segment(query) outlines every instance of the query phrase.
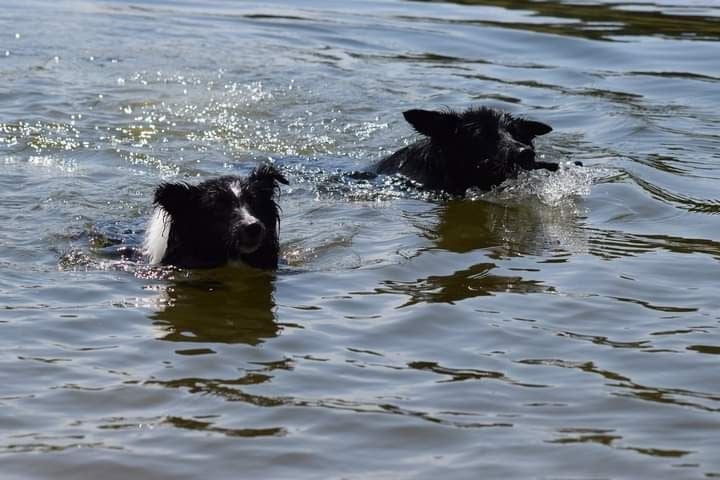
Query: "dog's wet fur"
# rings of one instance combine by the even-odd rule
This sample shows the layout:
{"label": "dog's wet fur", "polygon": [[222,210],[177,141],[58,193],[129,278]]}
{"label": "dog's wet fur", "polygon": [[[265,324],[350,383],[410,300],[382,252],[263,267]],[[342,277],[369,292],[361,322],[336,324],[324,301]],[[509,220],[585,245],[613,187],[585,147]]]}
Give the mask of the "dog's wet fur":
{"label": "dog's wet fur", "polygon": [[154,195],[154,211],[146,232],[143,250],[151,264],[173,265],[184,268],[204,268],[221,266],[229,262],[239,261],[249,266],[264,269],[274,269],[278,267],[279,245],[279,208],[275,200],[280,184],[288,184],[284,176],[270,164],[257,167],[248,177],[225,176],[205,181],[197,185],[182,183],[163,183],[156,188]]}
{"label": "dog's wet fur", "polygon": [[488,190],[508,179],[516,177],[521,170],[545,169],[552,171],[558,170],[558,163],[537,161],[533,138],[553,131],[550,126],[540,122],[515,117],[507,112],[487,107],[474,107],[461,112],[449,111],[408,110],[403,113],[406,120],[424,137],[381,160],[371,168],[371,174],[401,174],[420,184],[424,189],[442,191],[456,195],[462,195],[471,187]]}

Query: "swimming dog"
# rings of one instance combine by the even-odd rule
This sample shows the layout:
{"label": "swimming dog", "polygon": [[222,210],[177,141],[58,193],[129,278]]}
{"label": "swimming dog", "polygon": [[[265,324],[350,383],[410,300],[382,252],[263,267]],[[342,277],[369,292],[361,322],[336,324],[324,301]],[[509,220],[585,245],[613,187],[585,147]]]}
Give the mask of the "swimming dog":
{"label": "swimming dog", "polygon": [[228,262],[239,261],[252,267],[264,269],[274,269],[278,267],[279,245],[279,208],[275,199],[279,189],[279,183],[288,184],[284,176],[270,164],[257,167],[248,177],[224,176],[204,181],[197,185],[182,183],[163,183],[156,188],[154,195],[154,211],[146,232],[143,249],[151,264],[164,264],[187,268],[204,268],[220,266]]}
{"label": "swimming dog", "polygon": [[419,183],[424,189],[444,191],[451,194],[462,195],[470,187],[488,190],[508,179],[516,177],[521,170],[545,169],[551,171],[558,171],[558,164],[536,160],[533,138],[553,131],[550,126],[540,122],[515,117],[509,113],[497,109],[485,107],[473,107],[461,112],[451,111],[408,110],[403,113],[406,120],[424,137],[381,160],[370,169],[372,174],[390,174],[399,173]]}

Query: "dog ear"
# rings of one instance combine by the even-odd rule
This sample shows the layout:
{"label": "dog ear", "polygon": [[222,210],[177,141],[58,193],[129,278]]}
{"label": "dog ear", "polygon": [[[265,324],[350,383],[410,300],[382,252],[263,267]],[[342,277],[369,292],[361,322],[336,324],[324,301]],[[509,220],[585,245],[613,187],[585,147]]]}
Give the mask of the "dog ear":
{"label": "dog ear", "polygon": [[263,164],[255,169],[250,175],[248,179],[249,182],[258,184],[262,188],[275,188],[280,183],[287,185],[289,184],[288,180],[273,166],[269,164]]}
{"label": "dog ear", "polygon": [[403,115],[407,122],[410,123],[417,132],[429,137],[441,137],[451,135],[455,132],[458,124],[458,119],[457,115],[450,112],[440,112],[416,109],[403,112]]}
{"label": "dog ear", "polygon": [[276,181],[287,185],[288,183],[287,179],[271,164],[264,164],[257,167],[250,175],[250,179],[257,181],[261,181],[270,182]]}
{"label": "dog ear", "polygon": [[519,128],[523,130],[531,137],[543,135],[550,133],[553,129],[548,125],[540,122],[522,119],[517,120]]}
{"label": "dog ear", "polygon": [[156,188],[154,196],[154,204],[161,207],[167,212],[172,215],[185,209],[192,205],[196,199],[198,191],[197,187],[182,183],[163,183]]}

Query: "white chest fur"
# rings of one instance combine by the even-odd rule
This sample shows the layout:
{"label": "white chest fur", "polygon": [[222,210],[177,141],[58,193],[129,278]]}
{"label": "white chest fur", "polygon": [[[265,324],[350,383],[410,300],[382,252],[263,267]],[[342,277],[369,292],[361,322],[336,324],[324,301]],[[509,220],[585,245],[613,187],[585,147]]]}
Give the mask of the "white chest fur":
{"label": "white chest fur", "polygon": [[156,207],[148,224],[143,244],[143,253],[148,259],[151,264],[159,264],[166,252],[170,227],[170,216],[162,207]]}

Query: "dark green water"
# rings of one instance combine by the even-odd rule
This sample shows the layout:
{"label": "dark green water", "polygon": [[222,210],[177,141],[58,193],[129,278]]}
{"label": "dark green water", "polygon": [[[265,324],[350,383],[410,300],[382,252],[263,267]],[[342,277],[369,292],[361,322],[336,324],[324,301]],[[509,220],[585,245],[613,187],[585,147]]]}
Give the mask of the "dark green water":
{"label": "dark green water", "polygon": [[[412,2],[396,0],[340,1],[3,1],[0,10],[0,474],[3,479],[141,478],[396,479],[544,478],[551,479],[720,478],[720,5],[710,0]],[[189,180],[246,171],[269,157],[286,170],[292,185],[281,192],[283,266],[276,274],[235,268],[188,272],[155,270],[119,259],[118,247],[138,245],[149,211],[153,187],[163,180]],[[582,161],[588,168],[522,178],[493,193],[452,201],[422,197],[394,186],[374,187],[346,183],[331,171],[359,169],[413,139],[400,113],[409,108],[463,107],[472,104],[492,105],[551,124],[556,129],[536,145],[548,161]]]}

